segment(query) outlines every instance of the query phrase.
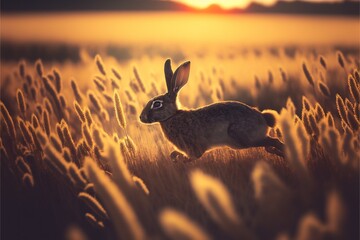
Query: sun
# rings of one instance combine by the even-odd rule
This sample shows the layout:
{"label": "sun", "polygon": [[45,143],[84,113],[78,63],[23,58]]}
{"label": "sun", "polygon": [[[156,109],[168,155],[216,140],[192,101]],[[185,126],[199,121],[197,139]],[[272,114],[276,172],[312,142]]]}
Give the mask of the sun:
{"label": "sun", "polygon": [[[252,2],[252,0],[170,0],[173,1],[185,4],[194,8],[201,9],[203,9],[215,4],[223,8],[223,9],[242,8],[243,8],[247,7],[250,2]],[[265,0],[265,2],[268,1],[270,0]]]}

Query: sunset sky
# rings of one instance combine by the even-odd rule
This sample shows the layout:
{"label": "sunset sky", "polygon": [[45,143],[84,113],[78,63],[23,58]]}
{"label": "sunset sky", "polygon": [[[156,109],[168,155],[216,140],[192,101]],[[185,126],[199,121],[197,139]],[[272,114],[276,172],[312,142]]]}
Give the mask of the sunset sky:
{"label": "sunset sky", "polygon": [[[174,11],[183,11],[202,10],[214,5],[218,6],[225,10],[238,9],[245,9],[252,4],[259,6],[267,6],[280,7],[282,12],[298,12],[307,13],[312,11],[317,13],[322,12],[327,12],[331,13],[335,12],[348,13],[349,11],[355,13],[358,8],[355,4],[349,5],[350,2],[354,3],[355,2],[359,3],[359,0],[306,0],[302,1],[294,0],[75,0],[50,1],[48,0],[1,0],[1,12],[20,12],[43,11],[84,11],[88,10],[93,11],[149,11],[153,10]],[[309,6],[308,3],[338,3],[338,5],[332,6],[333,10],[328,10],[329,5],[325,8],[318,6],[318,10],[313,10],[314,5]],[[252,12],[259,12],[258,8],[252,10]],[[346,5],[346,9],[344,11],[344,5]]]}
{"label": "sunset sky", "polygon": [[[197,1],[191,0],[168,0],[186,4],[187,5],[197,8],[205,8],[215,4],[225,9],[239,8],[243,8],[247,7],[250,3],[254,2],[262,4],[268,6],[275,4],[278,0],[195,0]],[[307,2],[342,2],[342,0],[307,0]],[[287,0],[290,1],[296,1],[294,0]]]}
{"label": "sunset sky", "polygon": [[[8,40],[21,41],[25,39],[35,41],[45,40],[72,42],[90,42],[135,43],[144,42],[162,44],[163,40],[175,43],[181,41],[183,46],[185,41],[193,45],[197,42],[202,44],[205,38],[207,43],[211,42],[216,45],[219,41],[224,41],[228,44],[251,44],[269,42],[286,44],[303,42],[322,44],[326,43],[333,44],[339,42],[350,44],[358,41],[357,34],[349,38],[354,29],[358,29],[359,1],[349,1],[330,3],[338,0],[310,0],[303,2],[292,0],[279,1],[275,0],[101,0],[64,0],[60,1],[38,0],[1,0],[1,13],[2,11],[0,34]],[[322,15],[335,18],[330,19],[320,18],[315,22],[310,19],[302,19],[300,15]],[[262,16],[249,16],[245,18],[243,13],[257,13],[276,16],[270,22]],[[353,18],[337,19],[341,15],[352,16]],[[337,31],[327,31],[328,26],[332,26]],[[97,31],[88,31],[88,26],[92,26]],[[271,7],[264,7],[250,3],[263,4]],[[208,13],[222,13],[215,17]],[[310,4],[309,2],[321,2],[325,4]],[[214,7],[210,7],[215,4],[226,11]],[[294,15],[293,19],[288,19],[289,15]],[[11,13],[31,13],[29,14],[11,14]],[[98,13],[96,19],[92,14]],[[234,31],[234,29],[241,29],[241,31]],[[43,26],[34,28],[33,26]],[[234,8],[239,10],[230,10]],[[218,34],[221,30],[222,34]]]}

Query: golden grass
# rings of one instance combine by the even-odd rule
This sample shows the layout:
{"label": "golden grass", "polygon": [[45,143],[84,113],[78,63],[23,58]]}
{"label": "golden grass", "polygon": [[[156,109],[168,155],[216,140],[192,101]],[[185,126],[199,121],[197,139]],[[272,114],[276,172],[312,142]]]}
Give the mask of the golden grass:
{"label": "golden grass", "polygon": [[[256,71],[245,76],[250,82],[242,82],[227,70],[234,71],[234,66],[227,60],[207,59],[202,68],[200,59],[192,72],[189,83],[179,94],[181,104],[187,107],[196,107],[224,99],[236,99],[263,109],[274,109],[278,111],[278,125],[269,133],[285,142],[286,155],[285,159],[268,154],[262,149],[233,150],[226,148],[216,149],[207,153],[200,159],[188,164],[170,162],[169,155],[173,148],[162,134],[158,125],[144,125],[139,123],[138,115],[149,98],[166,90],[161,60],[142,65],[147,60],[139,60],[135,69],[133,62],[122,66],[110,58],[95,57],[95,62],[71,67],[61,66],[48,72],[52,67],[38,59],[33,70],[25,60],[14,66],[21,78],[17,82],[11,74],[8,94],[1,97],[1,163],[8,179],[17,179],[27,190],[18,185],[12,185],[27,197],[32,188],[42,197],[54,194],[60,203],[71,202],[62,211],[75,211],[80,216],[79,221],[87,221],[85,232],[97,231],[98,237],[114,239],[147,239],[151,238],[192,239],[273,239],[277,237],[286,239],[333,238],[349,239],[358,233],[358,197],[359,157],[359,75],[357,61],[349,62],[345,54],[330,52],[317,57],[300,56],[285,62],[283,55],[277,59],[283,66],[269,69],[261,57],[248,56],[246,61],[261,61],[260,67],[254,63]],[[94,79],[94,85],[75,80],[71,76],[79,69],[78,79]],[[148,68],[154,68],[158,70],[150,74]],[[237,55],[236,60],[247,62]],[[212,60],[214,65],[207,66]]]}
{"label": "golden grass", "polygon": [[189,239],[206,240],[211,239],[206,232],[199,227],[198,224],[193,221],[182,213],[173,209],[163,209],[159,216],[160,220],[159,220],[165,231],[168,236],[172,239]]}

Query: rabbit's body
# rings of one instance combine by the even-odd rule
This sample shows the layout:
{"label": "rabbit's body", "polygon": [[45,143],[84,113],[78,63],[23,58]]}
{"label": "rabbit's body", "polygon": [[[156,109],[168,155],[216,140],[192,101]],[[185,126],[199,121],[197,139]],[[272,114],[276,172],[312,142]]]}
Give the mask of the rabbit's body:
{"label": "rabbit's body", "polygon": [[261,112],[242,103],[238,102],[222,102],[209,105],[205,107],[194,110],[179,110],[171,117],[164,121],[160,122],[163,131],[168,140],[174,144],[178,149],[184,152],[189,156],[198,158],[207,150],[213,147],[220,146],[229,146],[235,148],[246,148],[263,139],[266,135],[268,126]]}
{"label": "rabbit's body", "polygon": [[[190,62],[186,62],[179,66],[173,74],[169,58],[165,63],[164,67],[167,89],[167,93],[158,96],[150,100],[144,108],[140,116],[140,120],[144,123],[148,123],[159,122],[166,138],[182,151],[191,159],[199,158],[207,150],[213,147],[226,145],[235,148],[264,147],[268,151],[282,156],[283,148],[283,144],[277,139],[267,136],[267,128],[275,126],[275,118],[272,113],[265,112],[261,112],[240,102],[222,102],[213,104],[194,110],[179,110],[176,103],[177,94],[182,87],[187,83],[190,70]],[[173,157],[177,158],[178,152],[173,152]]]}

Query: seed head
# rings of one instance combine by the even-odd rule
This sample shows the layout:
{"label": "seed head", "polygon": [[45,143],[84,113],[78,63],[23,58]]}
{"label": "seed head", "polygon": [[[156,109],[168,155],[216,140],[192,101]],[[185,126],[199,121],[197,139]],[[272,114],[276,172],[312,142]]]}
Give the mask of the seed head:
{"label": "seed head", "polygon": [[26,109],[26,105],[24,96],[21,90],[19,88],[17,91],[17,99],[18,107],[19,111],[23,114],[25,114]]}
{"label": "seed head", "polygon": [[104,65],[102,60],[100,56],[101,55],[96,55],[95,57],[95,61],[98,68],[98,69],[103,76],[106,76],[106,73]]}
{"label": "seed head", "polygon": [[311,86],[312,85],[314,88],[314,81],[305,63],[302,64],[303,71],[307,80]]}
{"label": "seed head", "polygon": [[123,128],[124,130],[126,127],[126,121],[123,110],[119,95],[117,91],[115,91],[114,94],[114,107],[116,116],[119,126]]}

